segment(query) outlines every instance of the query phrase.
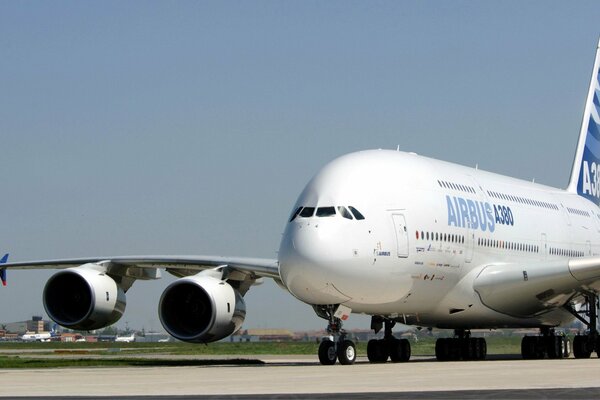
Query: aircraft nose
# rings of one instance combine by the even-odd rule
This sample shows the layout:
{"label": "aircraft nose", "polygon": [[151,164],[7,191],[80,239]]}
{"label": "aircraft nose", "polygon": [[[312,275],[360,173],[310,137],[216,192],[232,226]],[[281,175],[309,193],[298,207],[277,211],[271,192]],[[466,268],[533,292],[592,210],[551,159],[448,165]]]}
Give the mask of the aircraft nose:
{"label": "aircraft nose", "polygon": [[344,263],[344,255],[343,244],[339,238],[336,229],[332,226],[305,223],[307,224],[291,224],[284,234],[279,253],[280,273],[283,282],[290,292],[302,301],[313,304],[333,304],[348,301],[350,298],[341,293],[333,283],[338,275],[340,265]]}

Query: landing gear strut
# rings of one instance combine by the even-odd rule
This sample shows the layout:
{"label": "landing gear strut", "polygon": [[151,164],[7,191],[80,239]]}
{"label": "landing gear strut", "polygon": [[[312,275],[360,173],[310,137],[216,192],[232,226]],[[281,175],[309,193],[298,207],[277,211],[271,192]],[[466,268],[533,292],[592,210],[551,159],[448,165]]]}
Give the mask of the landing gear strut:
{"label": "landing gear strut", "polygon": [[342,320],[336,317],[335,313],[337,306],[331,305],[325,306],[313,306],[319,316],[328,320],[327,332],[330,336],[321,341],[318,352],[319,360],[322,365],[334,365],[338,359],[341,365],[349,365],[354,364],[356,357],[356,347],[354,343],[346,338],[346,333],[342,328]]}
{"label": "landing gear strut", "polygon": [[405,362],[409,360],[411,355],[411,349],[409,341],[406,339],[398,339],[393,336],[392,329],[395,324],[394,321],[380,317],[372,317],[371,327],[377,334],[383,325],[385,325],[384,335],[384,339],[373,339],[368,341],[367,348],[367,354],[368,358],[371,363],[383,363],[387,362],[388,358],[393,362]]}
{"label": "landing gear strut", "polygon": [[554,329],[548,327],[540,328],[541,334],[540,336],[524,336],[521,343],[521,352],[524,359],[543,359],[546,355],[551,359],[569,358],[571,351],[571,341],[566,337],[555,335]]}
{"label": "landing gear strut", "polygon": [[436,357],[438,361],[456,361],[463,360],[467,361],[476,360],[485,360],[487,353],[487,345],[484,338],[472,338],[469,330],[460,329],[456,329],[453,338],[443,338],[437,339],[435,349]]}
{"label": "landing gear strut", "polygon": [[[598,316],[597,312],[598,306],[598,297],[595,293],[588,292],[585,296],[586,298],[587,310],[585,310],[578,312],[569,306],[564,306],[568,311],[587,326],[587,334],[582,335],[578,335],[574,338],[573,345],[573,353],[575,358],[590,358],[592,352],[596,352],[599,358],[600,356],[600,336],[597,329]],[[581,315],[587,316],[587,321],[583,316]]]}

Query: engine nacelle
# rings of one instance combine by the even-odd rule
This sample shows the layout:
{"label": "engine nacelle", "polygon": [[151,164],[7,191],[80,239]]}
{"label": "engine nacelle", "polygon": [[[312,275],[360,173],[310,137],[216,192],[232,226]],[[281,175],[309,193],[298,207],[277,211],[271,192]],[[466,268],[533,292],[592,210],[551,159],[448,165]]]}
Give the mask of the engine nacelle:
{"label": "engine nacelle", "polygon": [[162,325],[169,334],[182,341],[203,343],[216,341],[228,336],[237,331],[245,320],[246,308],[243,298],[239,292],[226,282],[210,275],[210,271],[204,271],[197,275],[180,279],[168,286],[162,294],[159,305],[159,315]]}
{"label": "engine nacelle", "polygon": [[121,287],[109,276],[105,272],[102,267],[94,264],[86,264],[79,267],[62,270],[52,276],[45,285],[43,296],[43,301],[46,312],[50,318],[58,324],[71,329],[90,330],[102,328],[118,321],[124,312],[126,304],[125,294]]}

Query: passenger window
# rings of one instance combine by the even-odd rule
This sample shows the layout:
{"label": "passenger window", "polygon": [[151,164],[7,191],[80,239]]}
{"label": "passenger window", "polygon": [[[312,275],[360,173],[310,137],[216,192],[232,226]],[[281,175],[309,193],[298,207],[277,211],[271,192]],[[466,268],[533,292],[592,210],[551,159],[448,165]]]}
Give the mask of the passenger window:
{"label": "passenger window", "polygon": [[298,207],[294,213],[292,215],[289,220],[289,222],[292,222],[300,213],[302,209],[302,207]]}
{"label": "passenger window", "polygon": [[353,218],[351,213],[343,206],[338,206],[338,210],[339,212],[342,216],[344,218],[352,220]]}
{"label": "passenger window", "polygon": [[348,207],[354,216],[357,220],[364,220],[365,218],[357,209],[351,206]]}
{"label": "passenger window", "polygon": [[328,217],[335,216],[336,212],[334,207],[330,206],[331,207],[320,207],[317,209],[316,216],[319,217]]}
{"label": "passenger window", "polygon": [[299,215],[301,217],[311,217],[314,215],[315,209],[314,207],[306,207],[302,209]]}

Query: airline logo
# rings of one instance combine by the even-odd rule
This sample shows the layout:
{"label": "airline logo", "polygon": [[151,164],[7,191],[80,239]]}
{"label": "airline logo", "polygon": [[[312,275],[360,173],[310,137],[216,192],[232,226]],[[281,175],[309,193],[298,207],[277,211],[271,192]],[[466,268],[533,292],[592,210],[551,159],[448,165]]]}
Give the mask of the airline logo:
{"label": "airline logo", "polygon": [[446,195],[448,222],[448,226],[453,226],[477,230],[494,232],[497,225],[502,225],[513,226],[515,223],[513,214],[510,207],[501,205],[493,204],[456,196],[451,197]]}
{"label": "airline logo", "polygon": [[599,82],[600,74],[597,74],[594,84],[594,90],[588,123],[586,138],[577,190],[578,194],[588,199],[597,205],[600,205],[600,117],[599,113],[600,109],[600,87]]}

